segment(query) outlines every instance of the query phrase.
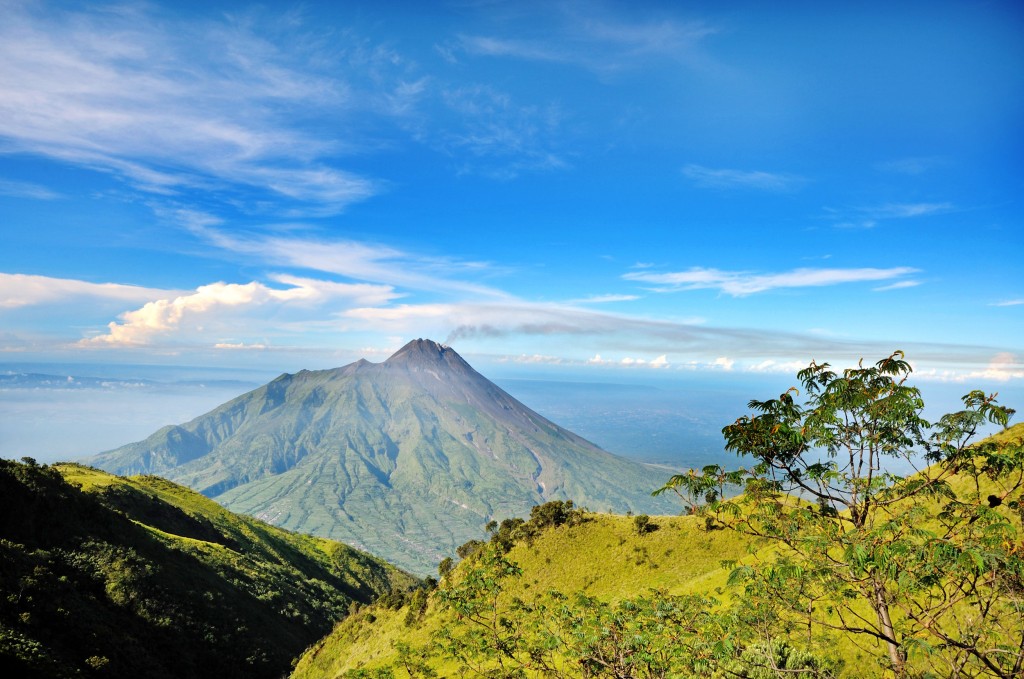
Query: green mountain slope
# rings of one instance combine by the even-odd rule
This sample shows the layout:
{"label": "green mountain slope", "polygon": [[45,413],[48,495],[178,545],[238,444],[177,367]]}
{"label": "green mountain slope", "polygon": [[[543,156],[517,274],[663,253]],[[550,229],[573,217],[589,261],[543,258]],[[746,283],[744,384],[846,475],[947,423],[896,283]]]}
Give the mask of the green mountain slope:
{"label": "green mountain slope", "polygon": [[666,472],[614,456],[534,413],[471,368],[455,351],[427,340],[415,340],[380,365],[362,361],[338,369],[285,375],[188,423],[162,429],[149,438],[94,457],[89,463],[119,474],[156,473],[213,497],[234,511],[250,514],[279,526],[345,541],[415,572],[428,573],[458,545],[475,536],[487,521],[528,513],[531,506],[555,499],[571,499],[596,511],[664,513],[676,510],[670,501],[649,496]]}
{"label": "green mountain slope", "polygon": [[[659,589],[676,594],[710,591],[725,584],[728,572],[721,568],[721,561],[740,559],[745,555],[750,541],[732,531],[701,531],[697,517],[652,517],[651,531],[639,534],[634,517],[586,513],[584,522],[544,528],[531,538],[518,540],[506,557],[522,568],[522,574],[506,582],[500,606],[511,619],[508,607],[517,599],[527,600],[553,589],[570,595],[579,592],[612,603]],[[330,635],[307,650],[298,663],[292,679],[332,679],[351,671],[371,670],[395,661],[402,643],[414,647],[427,644],[433,634],[452,624],[457,615],[444,609],[435,592],[430,596],[423,613],[417,611],[424,603],[416,597],[398,609],[380,603],[338,624]],[[456,663],[434,662],[442,677],[459,673]],[[465,561],[445,582],[457,581],[465,576]]]}
{"label": "green mountain slope", "polygon": [[347,612],[354,602],[367,603],[386,593],[414,586],[416,579],[372,557],[332,541],[293,534],[247,517],[235,515],[198,493],[156,477],[121,478],[79,465],[40,466],[0,460],[0,663],[4,676],[200,677],[277,677],[287,671],[293,658]]}
{"label": "green mountain slope", "polygon": [[[784,549],[773,541],[757,540],[698,517],[651,517],[652,531],[641,517],[589,515],[557,526],[505,525],[493,531],[489,546],[465,545],[460,551],[468,556],[427,597],[420,593],[399,603],[393,596],[339,623],[328,637],[309,648],[296,665],[293,679],[375,678],[393,676],[455,676],[466,672],[499,676],[659,676],[658,662],[680,661],[669,676],[731,676],[752,678],[788,676],[845,677],[894,676],[884,663],[885,643],[843,632],[826,596],[811,602],[822,614],[815,628],[780,615],[771,602],[785,592],[760,589],[742,574],[747,567],[785,572],[793,587],[810,587],[806,572],[796,572]],[[995,526],[1002,521],[1015,542],[1002,545],[997,567],[980,569],[978,599],[993,615],[998,632],[989,638],[1008,640],[1004,653],[1012,660],[1020,651],[1021,569],[1018,554],[1024,551],[1024,506],[1020,501],[1022,469],[1017,465],[997,482],[962,470],[949,479],[949,487]],[[944,668],[959,667],[957,676],[1020,676],[1013,669],[966,663],[955,646],[920,645],[910,657],[909,676],[951,676]],[[933,548],[966,543],[962,532],[973,529],[971,522],[949,533],[949,495],[925,501],[914,534]],[[979,624],[975,601],[947,599],[934,624]],[[902,603],[909,607],[935,601],[942,588],[909,588]],[[1024,436],[1024,422],[986,440],[1018,449]],[[871,621],[869,603],[846,591],[856,621]],[[512,544],[504,559],[522,569],[517,574],[495,559],[487,564],[490,547]],[[927,560],[909,567],[940,584],[951,577],[949,571],[931,574]],[[797,498],[778,495],[778,507],[811,507]],[[986,602],[986,589],[1007,582],[998,600]],[[626,674],[615,674],[613,650],[631,670]],[[893,508],[893,515],[907,512],[913,503],[908,499]],[[680,670],[684,654],[696,663]],[[831,554],[838,559],[843,550],[833,544]],[[531,667],[521,675],[515,674],[528,662]]]}

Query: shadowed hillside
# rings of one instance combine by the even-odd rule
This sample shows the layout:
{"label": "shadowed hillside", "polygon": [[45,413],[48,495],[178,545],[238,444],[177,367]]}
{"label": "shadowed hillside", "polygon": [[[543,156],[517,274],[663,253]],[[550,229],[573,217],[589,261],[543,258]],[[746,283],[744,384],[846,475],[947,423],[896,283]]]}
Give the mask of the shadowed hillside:
{"label": "shadowed hillside", "polygon": [[121,478],[78,465],[41,466],[0,460],[0,662],[5,676],[216,677],[277,677],[287,671],[294,656],[329,629],[355,603],[368,603],[382,594],[414,586],[415,579],[374,558],[336,542],[298,535],[231,513],[197,493],[157,477]]}

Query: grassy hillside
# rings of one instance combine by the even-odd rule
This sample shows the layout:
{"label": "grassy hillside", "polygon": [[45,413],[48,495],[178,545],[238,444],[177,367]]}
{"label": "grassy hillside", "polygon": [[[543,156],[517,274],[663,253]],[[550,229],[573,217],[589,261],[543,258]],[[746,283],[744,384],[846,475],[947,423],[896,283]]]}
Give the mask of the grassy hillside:
{"label": "grassy hillside", "polygon": [[416,579],[381,561],[336,542],[294,534],[229,512],[198,493],[156,477],[121,478],[79,465],[42,466],[0,460],[0,665],[12,676],[277,677],[288,671],[293,658],[358,603],[368,603],[382,594],[411,587]]}
{"label": "grassy hillside", "polygon": [[[651,517],[652,530],[641,530],[642,518],[587,513],[583,518],[536,530],[492,528],[491,545],[514,542],[504,558],[522,572],[495,559],[480,545],[463,547],[468,557],[444,578],[431,595],[383,601],[339,623],[328,637],[311,647],[299,660],[292,678],[420,676],[426,665],[441,676],[453,676],[480,661],[479,672],[500,667],[500,653],[485,660],[481,649],[505,646],[508,671],[533,654],[542,659],[547,648],[571,649],[572,663],[557,653],[533,664],[528,676],[548,674],[552,676],[580,676],[582,656],[595,663],[600,651],[627,648],[634,662],[663,662],[684,645],[693,657],[717,658],[713,676],[726,669],[742,677],[788,676],[797,669],[808,671],[798,676],[891,676],[878,658],[885,655],[885,644],[831,631],[819,622],[814,630],[773,609],[773,591],[762,587],[766,580],[729,581],[737,565],[776,569],[793,588],[809,582],[779,558],[784,550],[771,542],[758,542],[730,529],[709,530],[702,517]],[[917,526],[924,549],[961,548],[970,532],[990,519],[986,532],[1001,522],[1022,538],[1020,497],[1019,470],[995,482],[981,478],[977,487],[966,473],[952,477],[949,484],[964,502],[986,505],[992,495],[1006,498],[990,517],[957,529],[961,532],[943,534],[945,502],[924,502],[928,513]],[[1014,639],[1024,605],[1019,589],[994,583],[1021,577],[1018,549],[1011,545],[1003,557],[973,555],[966,547],[957,561],[973,568],[967,559],[983,558],[995,564],[978,569],[978,598],[1001,591],[991,603],[990,629],[1003,629],[1003,639]],[[953,658],[964,676],[989,676],[987,668],[935,646],[920,645],[911,656],[911,676],[943,676],[945,657]],[[946,624],[959,619],[968,631],[978,620],[972,600],[952,597],[936,618]],[[925,601],[941,593],[941,574],[915,582],[909,600]],[[1024,424],[1019,424],[989,440],[1020,446]],[[819,620],[838,622],[827,602],[821,599]],[[869,621],[873,611],[855,600],[849,610]],[[780,496],[780,504],[813,509],[808,503]],[[590,668],[594,676],[612,676],[607,666]],[[632,676],[658,676],[634,665]],[[765,665],[785,662],[780,674]],[[704,675],[710,664],[691,673]]]}
{"label": "grassy hillside", "polygon": [[[511,579],[502,595],[503,605],[551,590],[569,593],[581,592],[611,603],[658,588],[680,595],[724,586],[728,573],[720,565],[722,561],[743,558],[750,541],[734,532],[701,530],[702,521],[694,517],[652,517],[649,532],[638,533],[634,517],[586,513],[584,522],[545,528],[531,539],[517,542],[506,556],[522,568],[522,575]],[[443,611],[435,591],[421,613],[423,601],[415,598],[394,609],[394,601],[383,601],[338,624],[328,637],[314,645],[299,659],[293,679],[333,678],[351,671],[379,668],[397,659],[399,644],[425,645],[439,629],[451,624],[454,616],[450,611]],[[436,665],[443,675],[456,673],[457,664],[441,662]],[[459,580],[461,568],[448,577]]]}

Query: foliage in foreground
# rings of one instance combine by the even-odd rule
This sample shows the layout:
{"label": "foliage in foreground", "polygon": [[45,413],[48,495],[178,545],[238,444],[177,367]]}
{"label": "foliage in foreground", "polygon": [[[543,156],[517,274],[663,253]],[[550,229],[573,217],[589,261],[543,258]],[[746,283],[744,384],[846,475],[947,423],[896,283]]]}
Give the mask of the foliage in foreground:
{"label": "foliage in foreground", "polygon": [[803,676],[834,677],[841,663],[816,639],[813,653],[799,634],[790,641],[764,638],[760,632],[776,623],[765,618],[766,611],[752,610],[707,586],[708,594],[679,591],[678,583],[715,582],[718,558],[742,556],[746,542],[725,531],[701,532],[692,519],[680,517],[648,517],[641,532],[633,518],[590,514],[558,502],[537,507],[529,520],[512,519],[490,528],[491,539],[470,544],[461,565],[442,568],[443,580],[427,600],[394,612],[374,607],[341,624],[329,638],[313,647],[299,662],[295,677],[336,677],[476,676],[619,677],[708,676],[767,677],[799,670]]}
{"label": "foliage in foreground", "polygon": [[181,677],[185,676],[276,677],[287,671],[293,658],[347,612],[353,602],[367,603],[386,591],[411,585],[415,580],[380,561],[337,543],[297,535],[231,513],[194,492],[155,477],[120,478],[78,465],[40,466],[27,459],[25,464],[0,459],[0,668],[5,677]]}
{"label": "foliage in foreground", "polygon": [[[365,664],[348,662],[349,677],[655,677],[1020,676],[1024,651],[1024,545],[1022,541],[1023,425],[975,444],[974,439],[985,421],[1005,427],[1012,412],[978,391],[965,396],[963,409],[931,423],[923,420],[920,392],[905,383],[911,369],[899,353],[870,366],[835,373],[816,363],[800,374],[805,403],[793,389],[774,400],[750,402],[755,413],[723,429],[729,449],[756,459],[753,469],[728,471],[716,466],[673,477],[660,492],[677,491],[690,509],[689,534],[744,536],[751,548],[745,557],[709,549],[706,560],[723,559],[727,581],[711,574],[652,589],[640,570],[628,589],[606,596],[539,584],[538,570],[560,570],[565,562],[601,559],[583,552],[581,544],[561,542],[562,552],[546,552],[548,563],[519,567],[531,555],[522,543],[543,543],[551,533],[588,531],[587,525],[541,532],[531,521],[513,520],[490,526],[491,540],[463,545],[461,565],[443,564],[441,585],[416,612],[393,618],[366,613],[364,631],[343,624],[350,641],[364,635],[388,637],[394,650],[365,656]],[[624,532],[636,543],[666,535],[656,524],[670,520],[634,517]],[[317,675],[316,654],[330,655],[329,641],[299,662],[305,676],[336,676],[337,669]],[[895,460],[911,471],[905,477],[887,470]],[[744,494],[727,499],[726,491],[738,487]]]}
{"label": "foliage in foreground", "polygon": [[[924,406],[919,390],[905,383],[912,369],[899,351],[871,366],[832,372],[827,364],[813,364],[799,373],[805,399],[801,405],[795,388],[772,400],[749,402],[755,413],[723,429],[728,448],[755,461],[753,468],[728,471],[716,466],[673,477],[663,489],[677,491],[692,512],[703,516],[710,527],[725,527],[767,540],[774,548],[734,568],[733,580],[752,607],[766,606],[782,623],[840,635],[878,663],[872,673],[890,672],[897,676],[1021,677],[1024,672],[1024,544],[1022,540],[1024,473],[1024,428],[1019,427],[975,445],[977,430],[989,421],[1005,428],[1013,411],[979,390],[963,397],[964,408],[928,423],[921,415]],[[904,477],[888,471],[895,461],[910,469],[922,457],[930,465]],[[727,486],[741,483],[745,493],[732,499],[722,498]]]}

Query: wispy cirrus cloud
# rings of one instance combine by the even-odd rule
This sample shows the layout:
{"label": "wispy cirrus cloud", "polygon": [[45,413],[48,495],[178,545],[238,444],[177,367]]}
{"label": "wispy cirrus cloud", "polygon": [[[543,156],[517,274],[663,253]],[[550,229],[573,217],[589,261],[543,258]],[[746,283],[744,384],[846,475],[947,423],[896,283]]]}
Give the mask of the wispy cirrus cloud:
{"label": "wispy cirrus cloud", "polygon": [[862,207],[852,210],[825,209],[829,217],[833,220],[835,228],[868,229],[875,228],[880,221],[910,219],[947,213],[955,209],[954,203],[946,202],[919,202],[917,203],[886,203],[879,205]]}
{"label": "wispy cirrus cloud", "polygon": [[569,164],[559,149],[565,133],[562,123],[562,113],[558,106],[551,104],[544,106],[520,104],[508,94],[488,85],[477,84],[442,89],[441,100],[448,110],[455,115],[455,123],[444,128],[436,135],[436,144],[458,158],[458,171],[466,173],[477,173],[504,180],[513,179],[524,171],[541,171],[567,168]]}
{"label": "wispy cirrus cloud", "polygon": [[915,287],[921,285],[921,281],[913,280],[903,280],[888,285],[872,288],[873,291],[878,292],[882,292]]}
{"label": "wispy cirrus cloud", "polygon": [[126,302],[140,302],[175,293],[176,291],[113,283],[97,283],[73,279],[59,278],[37,275],[0,273],[0,309],[10,309],[47,304],[66,303],[85,298],[103,299]]}
{"label": "wispy cirrus cloud", "polygon": [[784,192],[796,190],[805,184],[807,180],[801,176],[785,173],[714,168],[693,164],[683,167],[682,174],[698,186],[704,188],[723,189],[745,189],[776,192]]}
{"label": "wispy cirrus cloud", "polygon": [[559,4],[543,5],[545,19],[539,22],[534,14],[530,23],[528,37],[515,34],[516,17],[499,12],[495,17],[503,26],[500,34],[462,34],[437,49],[450,61],[457,61],[460,55],[558,63],[573,65],[604,75],[626,71],[647,64],[653,59],[668,60],[694,68],[704,68],[711,61],[702,50],[702,41],[718,32],[717,28],[703,21],[686,21],[670,18],[631,21],[605,13],[594,6]]}
{"label": "wispy cirrus cloud", "polygon": [[1011,299],[990,304],[990,306],[1005,307],[1024,305],[1024,298],[1019,298],[1017,299]]}
{"label": "wispy cirrus cloud", "polygon": [[938,203],[887,203],[876,207],[866,208],[863,211],[875,219],[901,219],[912,218],[948,212],[954,208],[953,204],[948,202]]}
{"label": "wispy cirrus cloud", "polygon": [[[296,14],[283,21],[246,14],[223,15],[210,21],[172,17],[149,5],[123,4],[89,12],[18,2],[5,4],[0,39],[0,138],[6,151],[35,154],[121,176],[140,190],[167,194],[189,188],[258,188],[277,198],[336,211],[379,192],[377,181],[337,166],[334,159],[348,147],[343,130],[351,113],[371,107],[376,111],[401,108],[399,100],[410,96],[407,79],[388,54],[377,55],[347,35],[354,45],[345,53],[295,45],[322,45]],[[362,82],[340,79],[320,64],[358,61],[365,70],[390,68],[384,84],[375,84],[373,92],[361,91]],[[333,126],[318,124],[329,118]]]}
{"label": "wispy cirrus cloud", "polygon": [[914,176],[919,175],[946,164],[946,160],[940,157],[934,156],[924,156],[920,157],[914,157],[900,158],[879,163],[875,166],[881,171]]}
{"label": "wispy cirrus cloud", "polygon": [[623,275],[623,279],[658,285],[657,291],[676,291],[714,289],[736,297],[779,289],[828,286],[852,283],[888,280],[905,276],[920,271],[912,267],[874,268],[852,268],[848,269],[832,268],[800,268],[785,272],[771,273],[760,273],[740,271],[724,271],[712,268],[695,267],[685,271],[664,273],[648,272],[630,272]]}
{"label": "wispy cirrus cloud", "polygon": [[61,194],[46,187],[35,183],[4,180],[0,178],[0,195],[39,200],[55,200],[61,198]]}
{"label": "wispy cirrus cloud", "polygon": [[453,258],[423,256],[385,245],[352,240],[329,239],[261,233],[233,234],[217,228],[218,219],[190,212],[184,218],[191,231],[211,245],[223,251],[244,257],[249,260],[278,267],[290,267],[333,274],[356,280],[388,285],[412,290],[462,294],[480,297],[501,298],[510,297],[504,291],[459,277],[468,273],[479,275],[491,267],[487,263]]}
{"label": "wispy cirrus cloud", "polygon": [[606,294],[602,295],[595,295],[583,298],[579,298],[566,301],[566,304],[603,304],[638,300],[641,296],[629,294]]}

